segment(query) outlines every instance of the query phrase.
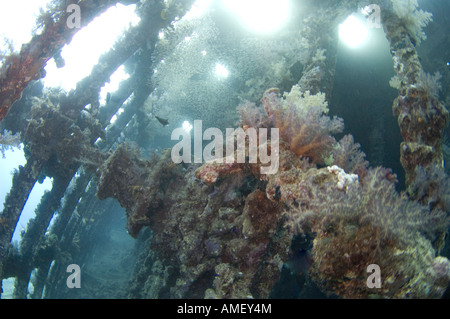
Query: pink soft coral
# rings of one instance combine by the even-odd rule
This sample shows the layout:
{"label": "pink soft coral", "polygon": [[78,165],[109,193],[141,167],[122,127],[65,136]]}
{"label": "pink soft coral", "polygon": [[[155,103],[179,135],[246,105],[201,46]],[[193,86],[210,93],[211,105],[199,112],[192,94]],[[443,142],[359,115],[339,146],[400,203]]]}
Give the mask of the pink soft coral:
{"label": "pink soft coral", "polygon": [[271,89],[265,92],[261,101],[262,101],[266,115],[263,114],[263,110],[250,103],[246,103],[238,109],[241,116],[242,125],[252,127],[274,127],[279,128],[281,139],[288,145],[289,149],[299,156],[309,157],[313,163],[323,163],[325,157],[328,155],[336,141],[331,135],[343,131],[343,120],[337,117],[331,118],[325,114],[329,111],[323,94],[312,95],[308,92],[302,92],[295,85],[290,93],[280,99],[278,89]]}

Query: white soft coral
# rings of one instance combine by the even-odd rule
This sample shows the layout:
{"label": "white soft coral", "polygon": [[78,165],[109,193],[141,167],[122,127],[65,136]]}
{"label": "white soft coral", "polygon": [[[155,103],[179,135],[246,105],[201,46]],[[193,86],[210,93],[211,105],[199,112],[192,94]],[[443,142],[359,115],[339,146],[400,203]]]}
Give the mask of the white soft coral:
{"label": "white soft coral", "polygon": [[393,7],[395,13],[402,22],[414,42],[418,45],[421,41],[426,39],[427,37],[423,29],[423,28],[427,26],[429,22],[433,21],[432,17],[432,13],[421,10],[423,9],[418,10],[418,4],[417,0],[391,0]]}

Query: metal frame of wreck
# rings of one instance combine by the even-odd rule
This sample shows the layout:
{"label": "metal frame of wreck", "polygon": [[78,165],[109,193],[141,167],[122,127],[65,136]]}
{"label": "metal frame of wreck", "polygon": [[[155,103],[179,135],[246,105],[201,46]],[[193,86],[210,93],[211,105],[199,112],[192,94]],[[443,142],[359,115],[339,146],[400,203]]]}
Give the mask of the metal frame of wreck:
{"label": "metal frame of wreck", "polygon": [[[34,296],[41,297],[46,275],[42,277],[40,273],[47,274],[52,260],[42,261],[40,265],[35,265],[37,245],[44,236],[49,223],[55,212],[60,209],[59,217],[55,224],[54,233],[61,239],[61,244],[71,241],[81,221],[70,217],[78,204],[82,206],[83,202],[78,203],[93,176],[90,172],[84,172],[76,179],[76,186],[66,195],[66,189],[79,167],[76,165],[62,171],[54,180],[52,190],[44,196],[36,211],[36,217],[24,238],[30,245],[23,250],[27,253],[20,255],[12,253],[10,242],[21,213],[31,191],[46,163],[30,157],[14,176],[12,189],[6,197],[4,209],[1,214],[2,221],[0,237],[0,278],[17,277],[14,294],[14,298],[26,298],[28,283],[32,269],[37,268],[37,277],[42,279],[36,288]],[[161,13],[164,8],[162,1],[147,1],[141,12],[141,22],[133,28],[108,52],[101,57],[101,62],[95,66],[90,76],[78,83],[76,90],[69,93],[66,105],[61,106],[74,111],[73,124],[81,110],[90,103],[98,103],[98,94],[100,89],[115,70],[134,54],[142,49],[141,56],[150,56],[158,39],[158,32],[169,25],[175,15],[183,12],[167,12],[167,20],[162,19]],[[12,90],[2,90],[1,102],[2,110],[9,108],[13,101],[19,98],[26,86],[24,79],[33,76],[36,69],[40,70],[50,58],[68,42],[77,30],[66,27],[67,15],[63,14],[58,21],[48,26],[40,36],[34,37],[31,43],[37,42],[43,47],[39,50],[31,50],[35,45],[25,46],[20,53],[20,67],[14,68],[15,72],[9,72],[7,78],[1,82],[2,88],[12,87]],[[144,74],[149,75],[154,71],[146,59],[141,58],[135,74],[122,84],[116,94],[117,98],[102,109],[98,116],[104,128],[109,124],[109,120],[129,97],[133,96],[114,125],[115,129],[108,134],[107,141],[101,148],[105,150],[109,149],[133,117],[137,109],[141,106],[152,90],[148,83],[140,81]],[[83,11],[83,26],[88,24],[95,17],[120,1],[75,1]],[[193,1],[186,1],[184,8],[189,8]],[[61,200],[64,196],[64,205],[60,208]],[[32,63],[37,66],[32,68],[26,67]],[[93,136],[92,141],[96,140],[99,136]],[[66,13],[65,6],[60,10]],[[61,33],[54,31],[64,29]]]}
{"label": "metal frame of wreck", "polygon": [[[46,287],[45,297],[56,296],[59,287],[65,283],[63,263],[56,264],[49,277],[49,270],[57,249],[68,246],[75,236],[88,237],[89,230],[84,229],[80,219],[72,215],[76,209],[90,212],[107,210],[110,204],[105,205],[96,198],[96,187],[90,184],[95,174],[83,169],[71,189],[67,188],[80,166],[72,164],[57,170],[51,191],[44,195],[36,211],[36,217],[24,235],[20,254],[9,244],[23,208],[34,185],[39,178],[47,162],[31,156],[25,165],[14,174],[12,187],[5,201],[5,207],[0,216],[0,278],[16,277],[14,298],[26,298],[31,272],[36,269],[36,282],[32,298],[41,298]],[[143,11],[141,23],[129,31],[123,39],[109,52],[100,58],[100,62],[88,77],[78,83],[76,90],[70,92],[61,107],[73,112],[71,124],[75,123],[78,116],[87,104],[96,104],[98,92],[112,73],[130,57],[136,55],[138,60],[136,71],[129,79],[122,83],[115,95],[119,97],[100,110],[98,118],[104,130],[111,118],[129,97],[134,93],[133,97],[124,107],[124,111],[114,124],[114,129],[106,132],[106,141],[96,146],[105,153],[119,140],[120,132],[124,131],[153,88],[140,78],[153,72],[148,60],[140,57],[152,55],[158,36],[158,32],[173,20],[161,18],[162,1],[147,1]],[[36,45],[23,46],[15,66],[1,82],[0,98],[1,118],[5,116],[12,103],[26,93],[26,88],[37,75],[48,60],[70,40],[76,30],[66,29],[61,32],[61,26],[67,17],[64,13],[55,24],[48,26],[40,36],[34,37],[31,43]],[[406,171],[408,184],[414,181],[414,168],[418,166],[441,165],[443,131],[448,123],[448,112],[433,96],[414,105],[424,110],[431,105],[438,110],[436,121],[432,123],[435,134],[432,139],[425,140],[418,135],[407,134],[415,127],[402,125],[398,120],[405,140],[401,148],[401,159]],[[389,0],[375,1],[383,8],[382,23],[391,47],[391,52],[405,67],[394,70],[403,78],[407,78],[399,91],[399,99],[410,94],[410,86],[417,80],[417,75],[422,69],[416,49],[407,31],[395,17]],[[328,99],[331,95],[337,48],[337,37],[323,37],[317,42],[317,49],[327,48],[328,62],[310,60],[305,67],[300,84],[314,92],[326,92]],[[309,27],[325,30],[322,35],[332,29],[356,8],[357,2],[349,1],[330,1],[326,14],[311,20]],[[112,5],[122,1],[73,1],[84,6],[90,17],[85,24]],[[49,242],[45,234],[49,223],[56,211],[60,211],[52,230],[57,242]],[[312,81],[306,75],[318,65],[328,71]],[[411,112],[408,119],[417,116],[418,112]],[[186,1],[185,12],[193,1]],[[39,245],[44,242],[46,246],[44,252]],[[82,243],[77,252],[72,253],[82,254]],[[167,17],[174,17],[176,13],[167,13]],[[93,143],[100,136],[91,136]],[[346,10],[336,10],[337,6]]]}

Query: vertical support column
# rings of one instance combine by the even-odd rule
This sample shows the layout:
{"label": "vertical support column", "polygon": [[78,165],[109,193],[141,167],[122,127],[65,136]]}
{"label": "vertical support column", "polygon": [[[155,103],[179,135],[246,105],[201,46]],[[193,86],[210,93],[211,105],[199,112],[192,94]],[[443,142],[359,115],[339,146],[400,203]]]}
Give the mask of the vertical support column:
{"label": "vertical support column", "polygon": [[[382,11],[382,19],[385,32],[389,42],[395,70],[401,82],[399,93],[393,104],[393,113],[397,118],[403,140],[400,147],[400,161],[404,168],[407,191],[411,199],[420,201],[426,205],[429,201],[429,197],[436,196],[430,186],[424,196],[418,197],[413,188],[417,178],[416,168],[421,167],[425,172],[429,172],[442,169],[443,161],[442,147],[444,130],[448,124],[449,114],[446,108],[428,88],[420,84],[420,77],[424,73],[414,42],[405,27],[394,13],[390,1],[382,1],[384,7]],[[437,181],[428,180],[427,183],[435,183],[438,188]],[[436,206],[445,209],[441,204]],[[429,179],[434,178],[431,173]]]}
{"label": "vertical support column", "polygon": [[339,39],[338,28],[341,23],[353,12],[357,10],[358,6],[357,1],[350,0],[344,1],[330,1],[320,4],[314,14],[304,22],[303,33],[305,38],[307,38],[311,46],[311,55],[309,59],[305,64],[302,76],[298,83],[302,91],[310,90],[311,94],[316,94],[320,92],[325,93],[328,101],[330,101],[333,89]]}

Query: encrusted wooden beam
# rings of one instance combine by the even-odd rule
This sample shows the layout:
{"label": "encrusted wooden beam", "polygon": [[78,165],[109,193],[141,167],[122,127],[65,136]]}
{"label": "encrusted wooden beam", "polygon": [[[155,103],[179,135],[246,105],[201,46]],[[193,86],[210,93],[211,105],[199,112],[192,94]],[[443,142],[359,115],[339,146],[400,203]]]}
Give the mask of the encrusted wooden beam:
{"label": "encrusted wooden beam", "polygon": [[[408,193],[412,199],[420,201],[426,205],[434,190],[428,189],[426,196],[417,197],[414,190],[415,185],[422,182],[417,181],[417,167],[426,171],[442,169],[443,159],[442,144],[445,130],[449,121],[449,113],[445,106],[438,100],[437,91],[438,83],[424,72],[419,56],[416,49],[417,35],[424,33],[418,26],[424,25],[417,22],[415,29],[408,27],[402,19],[397,16],[390,1],[379,1],[382,6],[382,21],[386,36],[389,42],[394,66],[399,83],[399,95],[393,103],[393,113],[397,118],[403,140],[400,147],[400,160],[405,172],[405,180]],[[409,19],[420,19],[423,13],[411,11]],[[430,174],[428,183],[436,182]],[[436,205],[440,208],[445,209],[442,205]]]}
{"label": "encrusted wooden beam", "polygon": [[[42,17],[44,25],[42,33],[34,35],[30,42],[22,46],[19,54],[14,53],[6,58],[0,71],[0,121],[7,115],[9,109],[14,102],[21,97],[22,92],[30,82],[45,76],[43,69],[48,61],[66,44],[70,43],[72,38],[78,31],[111,6],[117,4],[119,0],[74,0],[70,1],[62,1],[55,10],[54,12],[46,12]],[[68,9],[69,4],[75,4],[79,6],[80,12],[80,28],[72,26],[68,21],[74,12]]]}

